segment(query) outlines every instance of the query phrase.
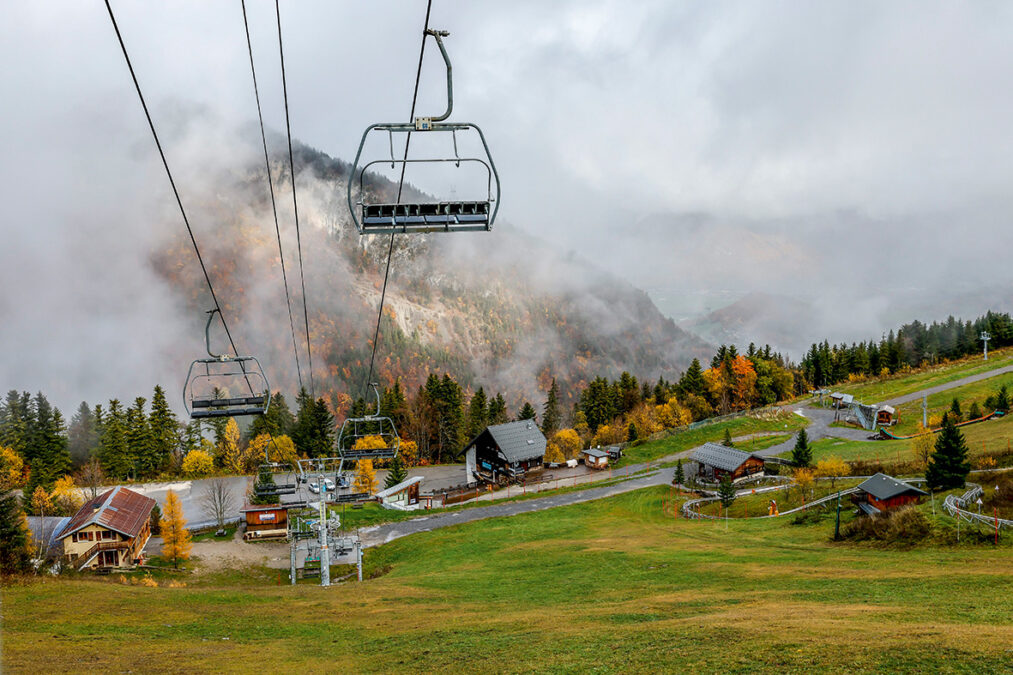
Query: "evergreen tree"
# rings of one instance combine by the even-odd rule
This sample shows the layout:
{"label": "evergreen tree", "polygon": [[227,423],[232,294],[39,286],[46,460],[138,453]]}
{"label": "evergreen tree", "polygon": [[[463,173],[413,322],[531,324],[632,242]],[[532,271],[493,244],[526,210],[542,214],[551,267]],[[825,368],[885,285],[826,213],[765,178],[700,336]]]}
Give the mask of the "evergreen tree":
{"label": "evergreen tree", "polygon": [[249,428],[249,437],[254,438],[264,433],[274,437],[291,434],[297,420],[290,409],[284,396],[281,392],[276,392],[272,395],[269,408],[265,414],[255,417]]}
{"label": "evergreen tree", "polygon": [[542,431],[548,437],[560,428],[561,418],[558,399],[559,395],[559,390],[555,378],[553,378],[551,384],[543,410],[542,425]]}
{"label": "evergreen tree", "polygon": [[956,422],[962,420],[962,412],[960,404],[958,398],[954,397],[951,404],[950,412]]}
{"label": "evergreen tree", "polygon": [[79,467],[85,464],[98,449],[98,434],[95,416],[87,402],[82,402],[74,416],[68,428],[68,448],[73,464]]}
{"label": "evergreen tree", "polygon": [[22,397],[16,390],[10,390],[0,408],[0,445],[9,447],[24,458],[30,460],[27,449],[28,443],[28,429],[31,419],[31,414],[29,402],[29,395],[26,391]]}
{"label": "evergreen tree", "polygon": [[151,535],[156,536],[160,535],[161,517],[162,517],[161,510],[157,503],[153,507],[149,519],[149,527]]}
{"label": "evergreen tree", "polygon": [[324,399],[319,397],[313,406],[313,446],[313,457],[324,457],[333,455],[335,421]]}
{"label": "evergreen tree", "polygon": [[19,500],[12,490],[0,487],[0,574],[17,574],[29,571],[31,566],[29,537],[24,518],[24,513]]}
{"label": "evergreen tree", "polygon": [[400,455],[396,455],[391,462],[385,481],[385,488],[390,488],[406,480],[407,478],[407,470],[402,461]]}
{"label": "evergreen tree", "polygon": [[486,396],[483,388],[481,386],[472,397],[469,406],[466,434],[469,440],[474,438],[486,428],[488,421],[488,410]]}
{"label": "evergreen tree", "polygon": [[792,451],[792,462],[799,467],[808,467],[812,464],[813,453],[812,449],[808,442],[808,437],[804,428],[799,430],[795,445]]}
{"label": "evergreen tree", "polygon": [[968,414],[968,418],[972,420],[982,417],[981,409],[976,401],[970,405]]}
{"label": "evergreen tree", "polygon": [[681,458],[678,459],[674,474],[674,484],[681,486],[685,481],[685,474]]}
{"label": "evergreen tree", "polygon": [[689,367],[679,380],[678,387],[682,394],[693,394],[699,396],[706,396],[706,384],[703,375],[703,371],[699,359],[694,358]]}
{"label": "evergreen tree", "polygon": [[632,442],[637,441],[639,437],[637,428],[634,422],[630,422],[627,429],[627,441]]}
{"label": "evergreen tree", "polygon": [[316,457],[314,450],[316,446],[314,435],[314,419],[315,403],[307,390],[303,386],[297,397],[297,412],[292,430],[291,437],[300,454],[310,457]]}
{"label": "evergreen tree", "polygon": [[150,452],[142,457],[142,470],[149,475],[156,474],[169,466],[173,454],[180,443],[180,425],[166,399],[165,393],[161,386],[156,385],[154,389],[151,406],[151,411],[148,421],[151,438]]}
{"label": "evergreen tree", "polygon": [[726,509],[730,507],[736,498],[736,490],[730,476],[726,475],[721,479],[719,487],[718,495],[722,504]]}
{"label": "evergreen tree", "polygon": [[1000,388],[996,396],[995,405],[996,410],[1008,412],[1010,408],[1010,400],[1006,385],[1004,383]]}
{"label": "evergreen tree", "polygon": [[104,416],[100,438],[99,457],[103,471],[108,475],[117,479],[123,479],[128,477],[132,468],[132,464],[127,439],[127,433],[125,421],[125,415],[118,400],[114,399],[109,402],[109,412]]}
{"label": "evergreen tree", "polygon": [[35,396],[33,413],[28,432],[28,442],[31,452],[25,454],[30,456],[31,473],[26,491],[27,495],[39,485],[50,491],[54,482],[71,471],[72,464],[67,446],[63,417],[59,410],[51,406],[41,391]]}
{"label": "evergreen tree", "polygon": [[499,393],[489,402],[488,411],[488,425],[502,424],[510,421],[505,400],[501,393]]}
{"label": "evergreen tree", "polygon": [[142,397],[137,397],[132,407],[126,411],[126,438],[130,456],[131,467],[135,477],[138,475],[149,476],[154,474],[153,457],[155,450],[154,439],[145,409],[146,399]]}
{"label": "evergreen tree", "polygon": [[529,401],[525,401],[518,413],[517,420],[536,420],[536,413],[534,408]]}
{"label": "evergreen tree", "polygon": [[942,429],[937,437],[925,476],[927,485],[931,489],[949,489],[962,487],[970,470],[970,464],[967,459],[968,451],[964,437],[949,415],[945,415],[943,421]]}
{"label": "evergreen tree", "polygon": [[727,447],[735,447],[730,434],[730,430],[726,427],[724,434],[724,438],[722,444]]}

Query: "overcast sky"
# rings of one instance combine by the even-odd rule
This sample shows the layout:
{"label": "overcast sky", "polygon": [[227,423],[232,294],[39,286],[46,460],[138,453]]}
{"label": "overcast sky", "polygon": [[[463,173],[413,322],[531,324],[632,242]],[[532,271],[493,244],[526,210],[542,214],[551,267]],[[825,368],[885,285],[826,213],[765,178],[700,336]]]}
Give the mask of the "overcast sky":
{"label": "overcast sky", "polygon": [[[998,252],[1013,245],[1010,222],[1013,169],[1013,4],[1006,2],[684,2],[536,1],[487,2],[434,0],[430,26],[452,31],[446,43],[455,67],[455,119],[477,122],[485,131],[503,179],[502,218],[623,273],[639,284],[698,290],[713,282],[804,294],[821,268],[855,277],[868,287],[920,289],[925,300],[947,283],[1007,289],[1013,280]],[[123,351],[121,312],[141,317],[152,332],[128,337],[133,343],[173,339],[173,329],[157,325],[163,305],[138,247],[157,236],[144,226],[165,203],[168,185],[157,181],[160,166],[102,2],[40,0],[6,4],[0,30],[0,196],[5,207],[0,248],[0,387],[80,390],[72,343],[86,341],[100,361]],[[293,135],[333,156],[350,159],[367,123],[408,119],[425,4],[421,1],[319,2],[283,0],[282,11]],[[179,110],[202,110],[240,128],[256,116],[239,2],[140,2],[121,0],[112,4],[158,126],[170,134]],[[285,129],[273,2],[250,0],[248,8],[266,121],[273,129]],[[768,238],[775,252],[731,247],[721,259],[695,249],[687,261],[684,231],[666,224],[683,222],[688,213],[709,225],[692,236],[742,240],[743,231]],[[436,49],[428,49],[418,112],[443,111],[443,73]],[[192,148],[169,146],[166,151],[185,188]],[[854,317],[864,330],[878,330],[885,318]],[[435,178],[418,186],[438,192],[446,186]],[[107,279],[94,262],[116,267]]]}

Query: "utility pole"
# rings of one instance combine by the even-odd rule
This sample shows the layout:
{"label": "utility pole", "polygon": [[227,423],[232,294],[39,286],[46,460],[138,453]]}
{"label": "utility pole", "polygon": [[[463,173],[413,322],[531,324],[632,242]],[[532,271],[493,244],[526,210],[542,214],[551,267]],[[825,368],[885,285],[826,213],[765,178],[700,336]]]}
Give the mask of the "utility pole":
{"label": "utility pole", "polygon": [[927,420],[927,394],[923,398],[922,406],[923,416],[923,423],[922,425],[924,429],[928,429]]}
{"label": "utility pole", "polygon": [[984,344],[984,360],[987,361],[988,359],[988,343],[991,339],[991,335],[986,331],[981,331],[980,338]]}

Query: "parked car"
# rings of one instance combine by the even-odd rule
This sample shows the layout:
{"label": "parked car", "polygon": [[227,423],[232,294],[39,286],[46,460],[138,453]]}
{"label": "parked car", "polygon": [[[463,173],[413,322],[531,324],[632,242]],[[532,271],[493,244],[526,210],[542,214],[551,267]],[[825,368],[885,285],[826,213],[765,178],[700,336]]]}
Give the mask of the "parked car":
{"label": "parked car", "polygon": [[335,482],[330,478],[324,478],[324,487],[327,492],[333,492],[335,489]]}
{"label": "parked car", "polygon": [[310,491],[315,494],[320,494],[320,487],[318,483],[314,481],[315,482],[310,482],[308,486]]}

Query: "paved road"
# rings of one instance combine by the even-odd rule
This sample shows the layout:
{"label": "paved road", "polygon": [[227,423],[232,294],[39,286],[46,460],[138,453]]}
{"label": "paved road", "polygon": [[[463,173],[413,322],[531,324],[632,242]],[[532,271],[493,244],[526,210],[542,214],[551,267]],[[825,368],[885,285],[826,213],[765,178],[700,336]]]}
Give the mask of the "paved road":
{"label": "paved road", "polygon": [[920,400],[923,396],[936,394],[947,390],[988,379],[1003,374],[1013,372],[1013,365],[1008,366],[966,377],[913,393],[887,400],[880,403],[877,405],[889,405],[894,407],[914,401]]}
{"label": "paved road", "polygon": [[[862,429],[839,427],[830,427],[835,418],[835,411],[831,409],[806,407],[790,407],[791,411],[810,420],[810,424],[806,428],[807,435],[810,442],[828,437],[862,441],[870,440],[872,432]],[[782,443],[756,452],[756,454],[767,457],[772,457],[794,449],[795,436]]]}

